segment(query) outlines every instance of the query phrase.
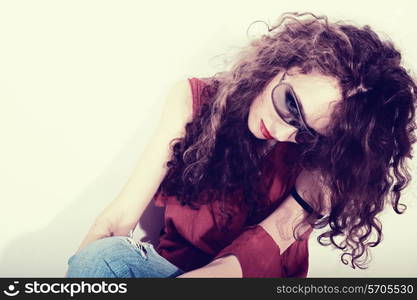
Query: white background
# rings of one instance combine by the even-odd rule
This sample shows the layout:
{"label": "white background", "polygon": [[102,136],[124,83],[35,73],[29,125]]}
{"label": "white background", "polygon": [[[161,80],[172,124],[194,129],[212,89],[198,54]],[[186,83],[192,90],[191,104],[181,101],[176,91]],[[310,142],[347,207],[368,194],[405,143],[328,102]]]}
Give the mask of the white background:
{"label": "white background", "polygon": [[[0,195],[0,277],[62,277],[66,270],[67,259],[76,250],[94,219],[104,206],[115,198],[127,180],[147,140],[158,122],[162,101],[169,87],[177,80],[189,77],[209,76],[220,70],[224,55],[247,43],[246,30],[252,21],[263,20],[273,24],[281,13],[289,11],[307,11],[328,15],[331,20],[352,20],[358,25],[370,24],[379,34],[390,37],[401,50],[407,68],[417,70],[415,1],[259,1],[103,1],[15,1],[0,1],[0,178],[1,182]],[[402,200],[409,207],[404,215],[396,215],[390,207],[380,216],[383,225],[384,241],[376,248],[371,248],[373,259],[368,270],[354,270],[340,263],[340,250],[318,245],[314,234],[310,241],[310,262],[309,277],[417,277],[416,237],[417,225],[416,185],[413,181],[412,186]],[[413,169],[415,180],[417,176],[414,158]]]}

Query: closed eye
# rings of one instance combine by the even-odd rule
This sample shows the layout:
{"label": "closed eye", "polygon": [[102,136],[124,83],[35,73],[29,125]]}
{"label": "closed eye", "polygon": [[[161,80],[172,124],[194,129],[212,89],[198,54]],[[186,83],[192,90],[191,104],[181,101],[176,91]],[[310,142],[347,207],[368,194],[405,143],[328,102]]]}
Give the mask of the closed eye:
{"label": "closed eye", "polygon": [[293,119],[291,120],[287,123],[295,127],[300,128],[301,126],[301,124],[297,121]]}
{"label": "closed eye", "polygon": [[291,113],[294,115],[298,115],[298,111],[297,106],[295,102],[295,100],[291,92],[288,91],[286,94],[285,101],[286,99],[286,105]]}

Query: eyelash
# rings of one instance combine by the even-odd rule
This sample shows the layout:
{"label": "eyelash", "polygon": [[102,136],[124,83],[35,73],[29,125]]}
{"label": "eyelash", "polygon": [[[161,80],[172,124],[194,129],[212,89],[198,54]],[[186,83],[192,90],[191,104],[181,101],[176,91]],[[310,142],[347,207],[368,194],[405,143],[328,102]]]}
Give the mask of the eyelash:
{"label": "eyelash", "polygon": [[297,121],[292,119],[292,120],[289,121],[289,124],[296,127],[300,127],[299,121],[298,123]]}
{"label": "eyelash", "polygon": [[[286,97],[286,102],[289,109],[293,116],[298,114],[297,106],[296,108],[295,100],[292,95],[291,93],[287,93],[285,97]],[[301,124],[295,119],[291,119],[289,122],[289,124],[296,127],[300,127]]]}
{"label": "eyelash", "polygon": [[292,96],[291,93],[289,93],[286,95],[286,99],[287,105],[290,109],[291,111],[292,109],[292,113],[297,113],[298,111],[296,106],[295,101]]}

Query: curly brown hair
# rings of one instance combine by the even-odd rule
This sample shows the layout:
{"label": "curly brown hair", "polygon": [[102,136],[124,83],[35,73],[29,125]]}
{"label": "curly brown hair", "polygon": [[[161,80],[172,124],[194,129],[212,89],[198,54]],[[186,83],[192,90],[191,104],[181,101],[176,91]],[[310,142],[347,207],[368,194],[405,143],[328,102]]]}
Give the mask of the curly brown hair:
{"label": "curly brown hair", "polygon": [[[352,267],[364,268],[368,255],[368,247],[375,247],[381,242],[382,226],[377,217],[389,199],[395,212],[400,214],[399,201],[401,191],[407,187],[411,178],[405,158],[412,158],[411,151],[416,139],[415,133],[416,81],[401,64],[401,54],[390,41],[382,41],[368,25],[361,28],[342,22],[331,22],[324,16],[316,16],[310,13],[286,13],[281,16],[276,25],[268,29],[268,33],[254,40],[236,56],[236,60],[229,71],[219,72],[209,79],[204,91],[209,99],[187,125],[185,137],[173,140],[171,159],[167,163],[168,171],[158,190],[164,196],[176,196],[179,202],[197,210],[200,204],[220,199],[224,202],[237,200],[229,196],[240,189],[243,201],[250,207],[249,220],[265,207],[266,192],[262,184],[262,150],[267,142],[254,137],[248,128],[247,121],[250,105],[272,78],[281,71],[297,66],[305,75],[314,70],[337,79],[342,90],[343,99],[336,104],[324,135],[318,135],[313,139],[304,139],[298,133],[296,139],[299,154],[294,166],[320,172],[331,196],[331,212],[322,219],[307,218],[314,228],[322,228],[329,225],[330,230],[323,233],[317,238],[321,245],[333,245],[345,252],[341,257],[343,263],[348,264],[344,256],[351,256]],[[374,228],[377,234],[377,241],[368,241]],[[338,236],[345,238],[338,244],[334,238]],[[316,207],[319,211],[323,204],[319,200]],[[332,242],[322,243],[322,238],[328,238]],[[224,211],[230,221],[232,214]],[[365,254],[363,262],[357,261]],[[203,191],[209,197],[201,197]]]}

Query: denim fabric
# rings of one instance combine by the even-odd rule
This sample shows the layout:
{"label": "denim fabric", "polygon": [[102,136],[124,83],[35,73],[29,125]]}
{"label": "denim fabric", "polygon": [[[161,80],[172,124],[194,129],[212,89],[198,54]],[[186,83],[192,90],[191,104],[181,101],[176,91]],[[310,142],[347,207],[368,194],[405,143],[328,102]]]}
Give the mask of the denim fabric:
{"label": "denim fabric", "polygon": [[173,278],[185,273],[183,271],[158,254],[153,245],[147,242],[135,241],[127,236],[114,236],[97,240],[91,243],[69,258],[68,263],[68,269],[65,276],[75,278],[93,277],[96,278]]}

